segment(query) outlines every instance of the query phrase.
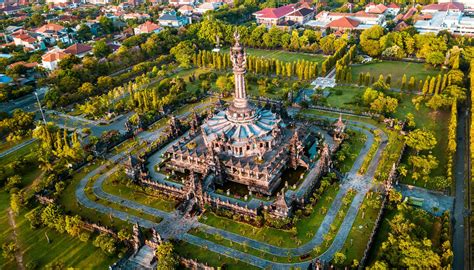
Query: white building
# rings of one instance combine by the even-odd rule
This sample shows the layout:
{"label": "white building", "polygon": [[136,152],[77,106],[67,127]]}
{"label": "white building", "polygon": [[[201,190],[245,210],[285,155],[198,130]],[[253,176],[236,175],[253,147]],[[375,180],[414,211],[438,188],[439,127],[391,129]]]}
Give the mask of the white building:
{"label": "white building", "polygon": [[69,55],[60,49],[56,48],[46,53],[42,56],[42,66],[47,69],[53,71],[51,70],[55,70],[58,66],[58,63],[63,59]]}
{"label": "white building", "polygon": [[440,4],[445,3],[449,3],[453,2],[454,3],[458,3],[463,4],[465,9],[470,10],[474,10],[474,0],[439,0],[438,3]]}
{"label": "white building", "polygon": [[415,23],[414,26],[420,33],[437,33],[441,31],[446,30],[454,34],[461,34],[474,35],[474,18],[468,17],[463,15],[463,12],[457,11],[440,11],[438,12],[432,13],[432,18],[428,20],[420,20]]}

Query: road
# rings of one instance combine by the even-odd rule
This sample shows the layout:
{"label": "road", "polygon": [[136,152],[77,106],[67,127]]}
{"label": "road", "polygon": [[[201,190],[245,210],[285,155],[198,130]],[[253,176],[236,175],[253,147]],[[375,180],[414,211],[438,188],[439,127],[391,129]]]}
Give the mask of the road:
{"label": "road", "polygon": [[465,215],[467,212],[465,206],[465,193],[468,187],[467,180],[467,149],[469,149],[468,140],[468,120],[466,107],[463,105],[459,105],[457,129],[457,145],[455,159],[455,166],[454,170],[455,186],[454,218],[453,245],[454,258],[453,263],[453,269],[464,269],[465,265],[465,250],[466,246],[464,246],[470,242],[465,237]]}
{"label": "road", "polygon": [[[10,113],[16,109],[22,109],[25,111],[30,111],[28,112],[36,111],[37,109],[36,102],[37,104],[36,96],[32,93],[25,96],[15,100],[0,103],[0,111],[6,112]],[[44,96],[47,90],[46,88],[42,88],[38,89],[38,95],[40,99],[41,100]]]}

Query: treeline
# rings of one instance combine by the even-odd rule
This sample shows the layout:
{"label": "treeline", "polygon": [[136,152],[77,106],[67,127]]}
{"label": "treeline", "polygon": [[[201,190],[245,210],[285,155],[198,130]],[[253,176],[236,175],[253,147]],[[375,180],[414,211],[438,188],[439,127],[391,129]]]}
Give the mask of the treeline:
{"label": "treeline", "polygon": [[[310,61],[301,60],[290,62],[281,61],[277,59],[252,56],[247,56],[247,64],[246,62],[247,71],[255,74],[259,74],[268,76],[274,74],[277,76],[290,78],[295,76],[302,80],[307,80],[315,78],[318,76],[318,63]],[[192,65],[199,67],[203,67],[214,68],[220,70],[227,70],[232,68],[232,65],[229,53],[216,53],[204,50],[205,51],[200,51],[194,54],[192,58]]]}
{"label": "treeline", "polygon": [[454,182],[453,175],[453,169],[454,159],[457,143],[456,145],[457,123],[457,100],[452,103],[451,109],[451,113],[448,128],[448,139],[447,152],[448,156],[447,169],[447,176],[449,183],[453,183]]}
{"label": "treeline", "polygon": [[345,44],[337,49],[334,54],[328,57],[322,62],[321,67],[321,74],[323,75],[327,75],[327,71],[328,73],[345,54],[346,53],[346,49],[347,43],[345,43]]}
{"label": "treeline", "polygon": [[350,66],[349,65],[350,63],[353,59],[356,53],[356,45],[353,45],[343,57],[336,62],[336,82],[342,82],[351,83],[352,81],[352,70]]}

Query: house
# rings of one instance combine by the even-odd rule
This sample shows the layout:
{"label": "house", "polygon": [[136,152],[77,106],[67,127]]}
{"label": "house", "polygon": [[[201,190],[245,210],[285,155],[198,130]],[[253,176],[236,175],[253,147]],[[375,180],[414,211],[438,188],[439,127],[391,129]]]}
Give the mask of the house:
{"label": "house", "polygon": [[353,19],[350,17],[341,17],[341,18],[331,21],[330,23],[325,26],[328,28],[329,28],[337,30],[355,30],[361,23],[361,22],[355,19]]}
{"label": "house", "polygon": [[188,5],[194,6],[196,3],[196,1],[194,0],[169,0],[169,5],[175,6]]}
{"label": "house", "polygon": [[296,11],[295,6],[295,4],[290,4],[288,5],[283,6],[276,8],[265,8],[261,10],[254,13],[252,14],[256,17],[257,24],[262,24],[267,26],[268,27],[275,26],[280,24],[284,21],[286,16]]}
{"label": "house", "polygon": [[[343,13],[323,11],[316,15],[315,19],[308,22],[305,25],[316,28],[324,29],[329,28],[339,30],[362,30],[367,29],[375,25],[379,25],[384,26],[385,22],[385,16],[381,14],[369,14],[363,11],[361,11],[354,13]],[[343,18],[349,18],[347,19],[341,19]]]}
{"label": "house", "polygon": [[181,27],[186,25],[190,23],[190,18],[184,17],[185,16],[180,16],[174,11],[169,11],[171,12],[166,12],[162,13],[158,20],[160,24],[160,25],[164,26],[173,27]]}
{"label": "house", "polygon": [[53,71],[51,70],[55,70],[58,66],[58,64],[60,61],[68,56],[68,54],[59,49],[54,49],[42,55],[42,66],[47,69]]}
{"label": "house", "polygon": [[74,44],[65,49],[64,52],[65,53],[77,56],[77,57],[82,58],[87,55],[91,54],[92,50],[92,47],[86,44],[80,43],[76,43],[78,44]]}
{"label": "house", "polygon": [[18,5],[14,5],[16,6],[7,6],[0,10],[5,14],[5,15],[10,16],[14,15],[20,12],[20,11],[24,8]]}
{"label": "house", "polygon": [[422,8],[422,13],[433,13],[437,12],[444,11],[461,12],[464,11],[464,6],[462,3],[452,2],[445,2],[447,3],[431,4],[427,5]]}
{"label": "house", "polygon": [[293,12],[286,16],[286,20],[292,21],[297,23],[301,25],[305,24],[307,22],[313,18],[315,13],[313,9],[307,8],[302,8],[298,10]]}
{"label": "house", "polygon": [[37,33],[43,36],[43,37],[47,43],[52,44],[56,44],[57,42],[61,42],[66,44],[71,43],[71,40],[68,33],[64,27],[58,24],[53,23],[49,23],[47,24],[42,26],[35,31]]}
{"label": "house", "polygon": [[7,66],[7,69],[11,69],[15,67],[15,66],[19,66],[19,65],[23,66],[28,69],[30,69],[34,68],[38,66],[38,63],[36,62],[29,63],[24,61],[18,61],[20,62],[16,62],[11,64]]}
{"label": "house", "polygon": [[212,11],[217,9],[223,4],[220,2],[205,2],[196,7],[195,12],[199,14],[202,14],[208,11]]}
{"label": "house", "polygon": [[376,4],[372,2],[368,4],[367,4],[365,8],[365,12],[371,14],[385,14],[388,8],[385,5],[381,4]]}
{"label": "house", "polygon": [[400,7],[394,3],[390,3],[387,7],[387,9],[385,13],[387,15],[396,16],[400,11]]}
{"label": "house", "polygon": [[37,34],[33,32],[28,32],[24,30],[20,30],[15,32],[14,32],[11,36],[15,45],[18,46],[22,46],[27,50],[35,51],[38,50],[42,50],[46,49],[46,47],[43,41],[38,38],[38,34]]}
{"label": "house", "polygon": [[299,24],[303,24],[309,21],[314,16],[314,12],[310,5],[305,2],[297,2],[299,3],[291,4],[287,5],[276,8],[265,8],[252,14],[255,16],[255,17],[258,24],[262,24],[268,27],[275,26],[295,26]]}
{"label": "house", "polygon": [[420,18],[424,18],[415,22],[414,27],[421,33],[433,33],[437,34],[441,31],[447,31],[453,34],[460,35],[474,35],[474,18],[469,16],[465,16],[463,12],[457,11],[448,10],[446,11],[440,11],[432,13],[427,14],[423,14]]}
{"label": "house", "polygon": [[111,3],[113,1],[109,0],[86,0],[85,2],[90,4],[97,5],[106,5]]}
{"label": "house", "polygon": [[462,4],[466,10],[474,10],[474,1],[470,0],[439,0],[438,2],[439,4],[452,3],[450,2],[455,3]]}
{"label": "house", "polygon": [[150,21],[146,21],[146,22],[134,28],[134,34],[137,35],[142,34],[157,33],[161,31],[162,29],[159,25]]}
{"label": "house", "polygon": [[122,16],[124,20],[130,20],[145,21],[150,19],[150,15],[143,13],[127,13]]}
{"label": "house", "polygon": [[189,5],[182,5],[178,10],[178,12],[185,16],[190,16],[192,15],[194,11],[194,7],[193,7]]}

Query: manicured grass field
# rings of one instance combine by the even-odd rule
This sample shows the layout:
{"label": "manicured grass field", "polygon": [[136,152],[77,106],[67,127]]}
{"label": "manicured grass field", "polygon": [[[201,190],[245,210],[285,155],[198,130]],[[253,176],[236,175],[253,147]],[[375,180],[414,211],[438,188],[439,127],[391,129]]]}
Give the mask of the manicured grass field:
{"label": "manicured grass field", "polygon": [[170,212],[174,210],[176,206],[176,202],[171,200],[166,200],[158,196],[153,194],[149,194],[144,191],[140,190],[136,190],[132,188],[119,184],[115,185],[110,182],[110,179],[106,179],[103,184],[103,188],[105,192],[118,196],[122,198],[140,203],[163,211]]}
{"label": "manicured grass field", "polygon": [[289,231],[266,227],[259,228],[242,222],[238,222],[227,218],[218,216],[207,211],[199,221],[203,223],[254,239],[274,245],[282,247],[296,247],[307,242],[312,238],[319,227],[325,216],[321,211],[322,208],[329,209],[339,189],[336,184],[329,187],[323,194],[320,199],[313,208],[314,209],[311,215],[300,220],[296,223],[297,231],[296,239],[300,241],[289,241],[289,239],[294,239],[293,234]]}
{"label": "manicured grass field", "polygon": [[[24,217],[23,212],[16,218],[19,234],[19,239],[24,256],[24,261],[25,265],[31,262],[35,262],[40,269],[50,262],[57,261],[62,261],[66,267],[72,267],[76,269],[105,269],[119,258],[114,257],[109,257],[100,250],[92,245],[91,239],[87,242],[81,242],[79,239],[71,237],[67,233],[62,234],[46,228],[36,229],[31,229],[29,223]],[[45,235],[51,240],[49,244]]]}
{"label": "manicured grass field", "polygon": [[[268,58],[274,58],[280,60],[280,61],[291,62],[299,60],[303,60],[321,63],[326,58],[324,55],[318,54],[301,53],[284,51],[282,50],[269,50],[250,48],[246,48],[246,53],[251,56],[254,56]],[[222,53],[228,53],[230,49],[226,48],[221,50]]]}
{"label": "manicured grass field", "polygon": [[[10,197],[8,193],[3,190],[0,190],[0,245],[4,243],[12,241],[12,234],[13,232],[8,219],[8,210],[10,201]],[[15,269],[16,261],[7,262],[3,256],[0,256],[0,269]]]}
{"label": "manicured grass field", "polygon": [[365,90],[364,88],[355,87],[349,86],[338,86],[326,90],[330,91],[330,95],[327,97],[326,102],[327,106],[333,107],[344,108],[353,110],[357,110],[357,97],[362,96]]}
{"label": "manicured grass field", "polygon": [[243,269],[254,270],[258,268],[238,260],[215,253],[211,251],[204,247],[198,246],[181,241],[175,244],[175,249],[177,253],[181,256],[198,260],[200,262],[204,262],[211,266],[216,267],[220,267],[225,266],[225,269],[234,270],[239,270]]}
{"label": "manicured grass field", "polygon": [[[360,261],[363,255],[364,251],[366,247],[371,233],[375,225],[375,221],[378,213],[380,209],[381,201],[380,197],[375,197],[375,193],[371,195],[374,196],[370,199],[365,198],[360,208],[365,208],[365,215],[363,216],[364,211],[360,210],[357,215],[355,220],[344,245],[340,252],[342,252],[346,255],[346,259],[345,264],[351,265],[354,259]],[[369,203],[369,200],[371,200],[379,203]]]}
{"label": "manicured grass field", "polygon": [[358,156],[364,145],[367,139],[365,135],[365,134],[362,133],[354,130],[355,136],[350,137],[345,141],[349,144],[350,150],[349,154],[341,164],[339,167],[340,167],[340,172],[344,173],[349,172]]}
{"label": "manicured grass field", "polygon": [[368,72],[377,80],[381,74],[386,78],[391,73],[391,87],[397,88],[401,86],[402,78],[405,73],[407,77],[407,85],[411,76],[415,77],[416,86],[418,86],[419,80],[425,80],[428,75],[433,76],[439,74],[441,71],[428,66],[422,63],[418,63],[395,61],[383,61],[381,62],[377,62],[352,66],[352,78],[354,82],[358,82],[359,75],[361,72],[365,74]]}

